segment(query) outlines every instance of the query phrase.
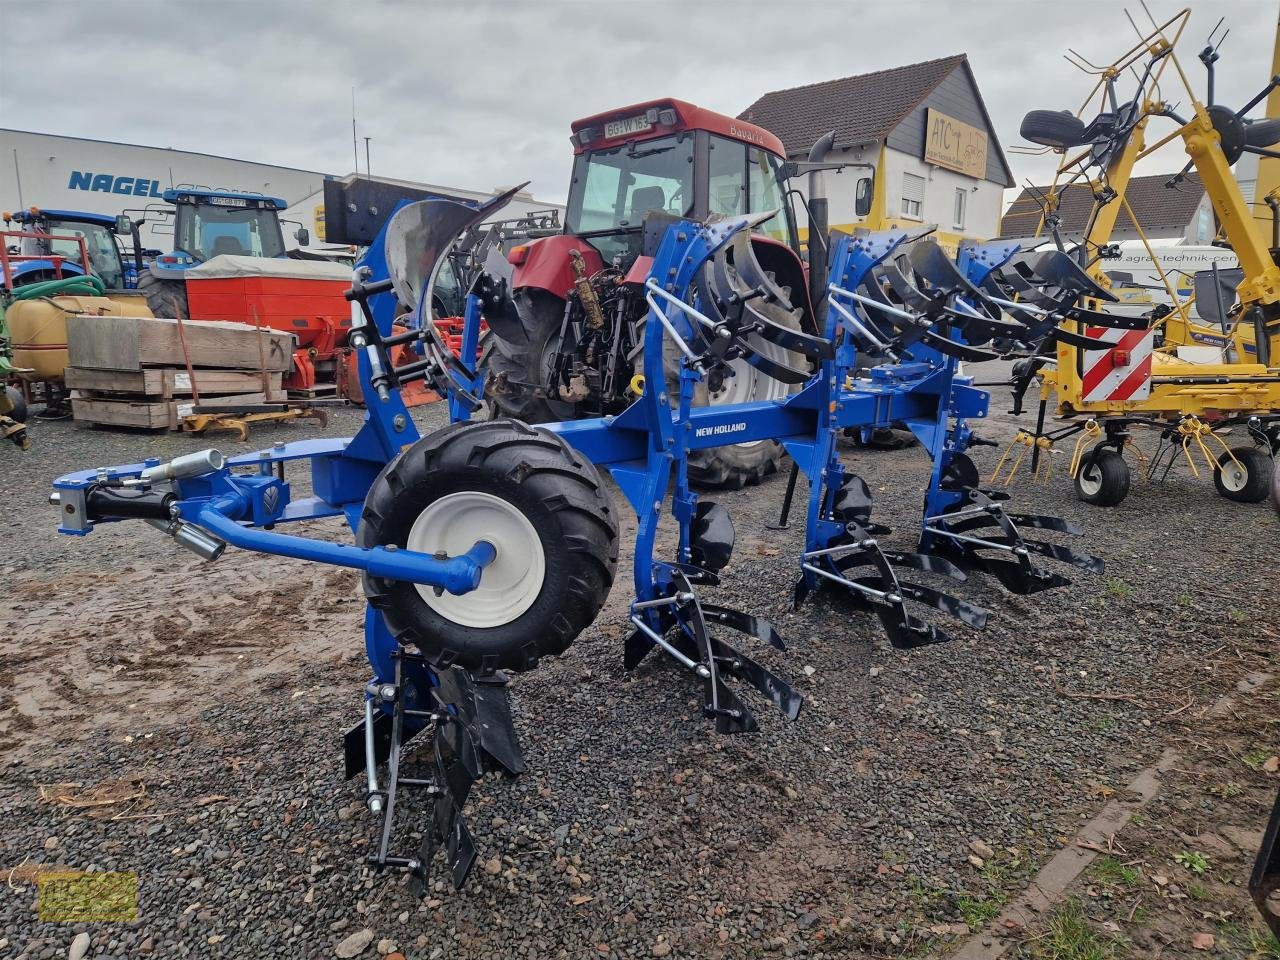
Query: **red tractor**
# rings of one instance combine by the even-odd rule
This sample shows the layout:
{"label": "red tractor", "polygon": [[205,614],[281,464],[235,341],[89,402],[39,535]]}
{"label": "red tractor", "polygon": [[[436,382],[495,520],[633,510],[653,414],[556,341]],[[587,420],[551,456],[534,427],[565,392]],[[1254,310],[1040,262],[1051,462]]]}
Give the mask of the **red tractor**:
{"label": "red tractor", "polygon": [[[505,259],[490,257],[481,291],[491,332],[485,341],[483,361],[489,372],[487,395],[496,415],[537,423],[620,413],[639,393],[640,356],[647,310],[644,281],[661,234],[670,221],[776,211],[733,251],[734,284],[756,298],[755,307],[776,324],[813,334],[817,331],[786,180],[797,166],[786,162],[782,141],[763,128],[680,101],[665,98],[582,119],[571,125],[575,157],[563,232],[510,248]],[[690,458],[690,477],[704,485],[740,487],[776,471],[782,455],[781,444],[768,440],[702,451]],[[739,359],[710,373],[699,387],[698,403],[725,404],[781,397],[796,388]],[[759,350],[784,365],[791,355],[781,347],[761,341]],[[673,377],[677,362],[674,351],[668,365]]]}

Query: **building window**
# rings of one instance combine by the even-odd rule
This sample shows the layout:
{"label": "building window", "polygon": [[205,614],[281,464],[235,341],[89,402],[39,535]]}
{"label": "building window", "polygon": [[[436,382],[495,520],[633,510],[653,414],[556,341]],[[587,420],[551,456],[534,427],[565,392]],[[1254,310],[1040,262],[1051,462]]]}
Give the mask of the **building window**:
{"label": "building window", "polygon": [[901,212],[905,216],[917,219],[922,219],[922,208],[926,183],[925,178],[905,172],[903,178]]}
{"label": "building window", "polygon": [[965,219],[967,195],[967,190],[963,188],[957,188],[955,192],[955,201],[953,226],[958,229],[963,229],[965,226]]}

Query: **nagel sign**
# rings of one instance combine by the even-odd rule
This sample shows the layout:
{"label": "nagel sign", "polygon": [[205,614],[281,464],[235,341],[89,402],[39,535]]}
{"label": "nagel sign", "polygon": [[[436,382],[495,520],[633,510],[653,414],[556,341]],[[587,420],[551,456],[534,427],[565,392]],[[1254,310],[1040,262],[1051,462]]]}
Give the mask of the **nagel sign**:
{"label": "nagel sign", "polygon": [[67,189],[156,198],[161,198],[160,180],[128,176],[116,176],[109,174],[97,174],[81,171],[71,171]]}

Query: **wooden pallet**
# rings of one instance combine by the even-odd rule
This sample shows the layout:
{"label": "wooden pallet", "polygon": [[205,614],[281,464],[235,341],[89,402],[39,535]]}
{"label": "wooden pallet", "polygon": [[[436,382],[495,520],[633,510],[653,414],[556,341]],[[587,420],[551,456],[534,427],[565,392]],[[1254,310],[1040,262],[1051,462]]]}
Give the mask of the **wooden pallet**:
{"label": "wooden pallet", "polygon": [[311,388],[303,389],[288,388],[287,395],[290,400],[297,400],[304,401],[337,396],[337,384],[318,384]]}
{"label": "wooden pallet", "polygon": [[[115,397],[103,394],[88,396],[76,393],[70,398],[74,420],[104,426],[176,431],[183,429],[183,419],[193,412],[194,403],[188,399],[139,398]],[[201,408],[225,407],[228,412],[234,412],[243,408],[268,402],[264,393],[254,393],[201,398]]]}
{"label": "wooden pallet", "polygon": [[232,322],[212,321],[183,321],[180,329],[176,320],[143,317],[69,315],[67,321],[69,366],[102,370],[139,371],[147,367],[199,368],[286,371],[291,369],[295,340],[293,333]]}
{"label": "wooden pallet", "polygon": [[[115,371],[70,366],[65,369],[66,386],[79,391],[81,396],[94,397],[104,394],[164,400],[190,396],[197,391],[202,400],[228,394],[259,392],[269,401],[285,400],[285,393],[282,387],[283,374],[279,371],[267,372],[265,388],[263,373],[239,370],[194,369],[194,392],[191,373],[184,369],[151,367],[135,371]],[[107,396],[102,399],[120,399],[120,396]]]}

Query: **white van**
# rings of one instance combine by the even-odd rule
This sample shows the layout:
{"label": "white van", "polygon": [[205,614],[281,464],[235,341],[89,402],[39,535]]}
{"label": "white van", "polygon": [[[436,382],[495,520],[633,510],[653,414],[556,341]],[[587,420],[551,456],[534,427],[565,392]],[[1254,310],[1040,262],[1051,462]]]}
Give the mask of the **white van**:
{"label": "white van", "polygon": [[[1154,262],[1141,241],[1125,241],[1120,244],[1121,257],[1102,260],[1103,269],[1113,280],[1112,293],[1119,297],[1119,302],[1106,308],[1111,311],[1128,315],[1139,315],[1149,312],[1158,304],[1174,305]],[[1152,250],[1169,284],[1173,287],[1179,301],[1185,301],[1193,293],[1193,276],[1198,272],[1211,270],[1215,263],[1220,271],[1236,268],[1239,260],[1234,252],[1224,247],[1193,245],[1180,245],[1164,242],[1152,243]],[[1201,320],[1194,302],[1190,309],[1190,319]]]}

